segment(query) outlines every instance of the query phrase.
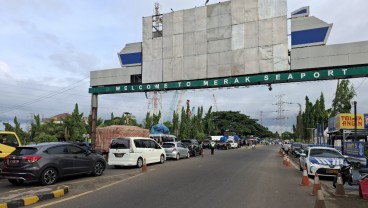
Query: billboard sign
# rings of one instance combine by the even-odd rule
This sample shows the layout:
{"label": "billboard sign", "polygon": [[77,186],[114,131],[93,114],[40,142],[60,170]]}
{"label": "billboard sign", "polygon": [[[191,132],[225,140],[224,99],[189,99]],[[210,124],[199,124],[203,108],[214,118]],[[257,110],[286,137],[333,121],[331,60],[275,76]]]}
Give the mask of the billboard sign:
{"label": "billboard sign", "polygon": [[368,129],[368,114],[364,114],[364,128],[367,129]]}
{"label": "billboard sign", "polygon": [[361,141],[357,142],[344,142],[344,150],[343,154],[346,155],[353,157],[364,158],[365,158],[365,142],[360,142]]}
{"label": "billboard sign", "polygon": [[[336,120],[338,129],[354,129],[355,127],[355,118],[354,114],[350,114],[344,113],[338,115]],[[357,114],[357,129],[364,129],[364,114]]]}

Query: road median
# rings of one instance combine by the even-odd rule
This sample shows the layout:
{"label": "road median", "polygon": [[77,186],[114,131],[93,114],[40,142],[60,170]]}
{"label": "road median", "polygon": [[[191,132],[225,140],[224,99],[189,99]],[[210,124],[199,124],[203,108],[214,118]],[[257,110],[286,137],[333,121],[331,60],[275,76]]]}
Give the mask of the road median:
{"label": "road median", "polygon": [[1,202],[0,203],[0,208],[14,208],[26,206],[34,204],[38,202],[43,201],[49,199],[58,198],[63,196],[69,192],[69,187],[67,186],[61,186],[54,190],[42,193],[40,193],[36,195],[29,195],[22,198],[15,199],[11,199]]}

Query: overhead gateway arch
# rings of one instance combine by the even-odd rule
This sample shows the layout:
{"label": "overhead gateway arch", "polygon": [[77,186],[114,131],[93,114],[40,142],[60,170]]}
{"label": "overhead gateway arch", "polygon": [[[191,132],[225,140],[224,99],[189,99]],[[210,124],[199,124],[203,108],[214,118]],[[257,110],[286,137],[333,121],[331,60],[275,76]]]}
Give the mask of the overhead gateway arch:
{"label": "overhead gateway arch", "polygon": [[303,7],[291,13],[291,49],[288,49],[287,10],[287,0],[231,0],[201,7],[144,17],[142,22],[143,32],[143,41],[136,43],[128,43],[118,55],[121,64],[120,68],[91,71],[89,92],[92,96],[92,130],[91,136],[93,145],[95,139],[98,99],[98,94],[128,93],[137,92],[225,87],[322,80],[343,78],[364,77],[368,76],[368,41],[333,45],[326,45],[332,25],[310,15],[310,7]]}

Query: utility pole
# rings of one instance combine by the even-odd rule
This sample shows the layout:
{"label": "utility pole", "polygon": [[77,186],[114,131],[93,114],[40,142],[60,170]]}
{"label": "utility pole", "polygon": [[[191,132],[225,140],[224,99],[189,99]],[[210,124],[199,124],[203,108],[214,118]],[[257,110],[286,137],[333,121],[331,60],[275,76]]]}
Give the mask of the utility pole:
{"label": "utility pole", "polygon": [[282,135],[282,131],[284,126],[284,120],[288,118],[284,116],[284,111],[287,111],[285,110],[284,109],[284,103],[287,103],[282,100],[282,99],[284,95],[283,94],[281,95],[275,96],[278,98],[278,102],[275,104],[273,105],[277,105],[277,111],[274,111],[278,113],[277,114],[276,120],[278,120],[279,134]]}

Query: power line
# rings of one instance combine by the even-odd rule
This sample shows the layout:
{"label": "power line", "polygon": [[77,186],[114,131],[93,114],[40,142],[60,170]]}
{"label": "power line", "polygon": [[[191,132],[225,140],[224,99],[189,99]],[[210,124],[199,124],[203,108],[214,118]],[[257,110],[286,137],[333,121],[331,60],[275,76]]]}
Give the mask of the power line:
{"label": "power line", "polygon": [[[77,82],[71,84],[66,87],[60,89],[49,93],[45,95],[38,97],[32,100],[27,101],[21,104],[11,107],[8,109],[4,111],[0,112],[1,113],[5,113],[20,109],[26,106],[36,103],[61,94],[71,90],[81,85],[82,84],[77,85],[75,84],[77,84],[90,77],[86,77],[82,79],[77,81]],[[70,87],[74,85],[76,85],[77,86],[72,87]]]}

